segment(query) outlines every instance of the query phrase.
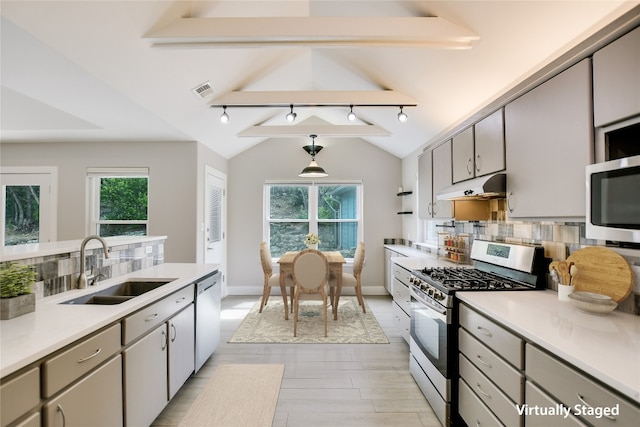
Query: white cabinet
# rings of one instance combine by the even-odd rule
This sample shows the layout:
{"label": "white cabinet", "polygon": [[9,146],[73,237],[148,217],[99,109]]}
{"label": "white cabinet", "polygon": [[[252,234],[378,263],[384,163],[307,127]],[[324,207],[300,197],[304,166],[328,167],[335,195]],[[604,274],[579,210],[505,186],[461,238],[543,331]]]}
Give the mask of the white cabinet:
{"label": "white cabinet", "polygon": [[504,125],[503,108],[491,114],[453,137],[452,142],[453,170],[453,179],[454,183],[500,171],[505,169]]}
{"label": "white cabinet", "polygon": [[194,305],[192,304],[168,321],[169,346],[168,352],[169,362],[169,400],[173,398],[178,391],[194,371],[195,365],[195,326]]}
{"label": "white cabinet", "polygon": [[[524,426],[524,418],[515,408],[524,404],[524,375],[520,372],[524,365],[524,340],[477,312],[461,303],[459,315],[460,324],[459,335],[459,383],[460,415],[468,425],[475,425],[491,419],[487,414],[492,414],[500,421],[497,425],[516,426]],[[491,424],[496,425],[492,419]]]}
{"label": "white cabinet", "polygon": [[[593,380],[564,362],[533,345],[526,344],[526,370],[527,380],[534,383],[566,407],[570,408],[577,417],[596,427],[607,426],[635,426],[640,418],[640,406],[631,403],[621,396]],[[605,408],[616,408],[614,413],[604,414]]]}
{"label": "white cabinet", "polygon": [[451,139],[436,147],[432,150],[433,168],[433,198],[432,213],[434,218],[453,218],[453,202],[446,200],[437,200],[436,197],[443,189],[452,185],[452,162]]}
{"label": "white cabinet", "polygon": [[452,164],[453,182],[455,183],[475,177],[474,152],[474,128],[471,126],[452,138],[452,152],[453,166]]}
{"label": "white cabinet", "polygon": [[167,355],[167,325],[163,323],[140,340],[126,349],[123,353],[124,358],[125,398],[125,425],[130,426],[149,426],[168,403],[167,392],[168,388],[167,375],[168,360]]}
{"label": "white cabinet", "polygon": [[640,26],[594,53],[593,57],[594,123],[596,127],[608,125],[640,114]]}
{"label": "white cabinet", "polygon": [[410,277],[411,273],[406,269],[394,263],[392,264],[393,275],[393,299],[392,308],[394,324],[407,343],[410,341],[410,307],[411,299],[409,289]]}
{"label": "white cabinet", "polygon": [[584,174],[585,166],[592,163],[593,153],[593,137],[590,59],[587,58],[528,92],[505,106],[506,163],[507,169],[508,216],[512,218],[530,218],[553,217],[581,218],[585,216],[585,205]]}
{"label": "white cabinet", "polygon": [[49,401],[43,407],[44,427],[52,426],[79,427],[87,426],[98,427],[114,427],[123,425],[122,410],[123,401],[122,386],[122,357],[118,355]]}
{"label": "white cabinet", "polygon": [[433,216],[433,177],[432,154],[431,150],[422,154],[418,159],[418,211],[419,218],[426,219],[431,219]]}
{"label": "white cabinet", "polygon": [[37,366],[7,379],[3,378],[0,387],[0,425],[3,427],[13,422],[26,414],[40,403],[40,370]]}

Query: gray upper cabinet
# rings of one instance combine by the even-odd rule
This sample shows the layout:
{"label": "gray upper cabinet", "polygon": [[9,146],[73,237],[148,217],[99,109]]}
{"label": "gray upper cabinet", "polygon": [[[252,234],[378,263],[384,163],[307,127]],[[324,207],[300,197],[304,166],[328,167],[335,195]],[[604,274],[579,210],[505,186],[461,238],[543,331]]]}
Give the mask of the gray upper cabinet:
{"label": "gray upper cabinet", "polygon": [[475,177],[474,152],[474,130],[473,126],[466,129],[453,137],[452,142],[453,170],[453,182],[459,182]]}
{"label": "gray upper cabinet", "polygon": [[625,119],[640,114],[640,26],[634,30],[618,39],[593,54],[594,122],[596,127],[605,126]]}
{"label": "gray upper cabinet", "polygon": [[432,218],[433,214],[433,190],[432,167],[432,155],[431,151],[423,153],[418,159],[418,212],[419,218],[426,219]]}
{"label": "gray upper cabinet", "polygon": [[481,120],[474,125],[475,142],[475,156],[474,160],[475,170],[475,176],[481,176],[500,171],[505,170],[505,149],[504,126],[504,113],[502,108],[487,117]]}
{"label": "gray upper cabinet", "polygon": [[500,171],[505,169],[505,153],[503,108],[502,108],[453,137],[452,141],[453,163],[453,179],[454,183]]}
{"label": "gray upper cabinet", "polygon": [[447,187],[452,185],[452,141],[450,140],[434,148],[432,152],[433,160],[433,218],[453,218],[453,202],[446,200],[437,200],[437,194]]}
{"label": "gray upper cabinet", "polygon": [[593,156],[593,142],[591,74],[591,62],[588,57],[505,106],[505,120],[508,209],[508,215],[512,218],[539,218],[543,217],[566,218],[579,218],[585,216],[585,202],[584,177],[586,165],[591,164]]}

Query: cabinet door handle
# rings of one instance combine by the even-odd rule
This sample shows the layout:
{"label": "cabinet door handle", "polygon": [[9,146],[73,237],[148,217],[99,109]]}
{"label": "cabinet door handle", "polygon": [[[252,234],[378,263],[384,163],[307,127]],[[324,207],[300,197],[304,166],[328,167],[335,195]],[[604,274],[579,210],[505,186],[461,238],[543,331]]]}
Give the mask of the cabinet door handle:
{"label": "cabinet door handle", "polygon": [[101,352],[102,348],[98,348],[93,354],[84,358],[79,359],[77,362],[78,363],[82,363],[91,359],[95,357]]}
{"label": "cabinet door handle", "polygon": [[476,171],[479,172],[480,172],[480,157],[479,153],[476,157]]}
{"label": "cabinet door handle", "polygon": [[467,163],[466,165],[466,169],[468,173],[468,175],[472,175],[472,170],[470,168],[472,162],[472,158],[469,158]]}
{"label": "cabinet door handle", "polygon": [[483,390],[482,389],[480,384],[478,383],[476,383],[476,386],[479,392],[488,398],[491,398],[491,395],[487,393]]}
{"label": "cabinet door handle", "polygon": [[[576,396],[581,403],[585,406],[590,407],[588,408],[593,408],[593,406],[588,403],[584,400],[584,396],[583,396],[578,393],[576,393]],[[611,415],[603,414],[603,416],[613,421],[616,421],[616,417],[612,417]]]}
{"label": "cabinet door handle", "polygon": [[148,322],[154,320],[158,315],[158,313],[155,313],[151,315],[146,318],[145,317],[145,322]]}
{"label": "cabinet door handle", "polygon": [[181,298],[175,301],[175,303],[179,303],[183,302],[186,298],[187,297],[181,297]]}
{"label": "cabinet door handle", "polygon": [[163,331],[165,330],[161,331],[162,342],[161,343],[161,350],[165,350],[167,346],[167,335],[165,331]]}
{"label": "cabinet door handle", "polygon": [[489,362],[484,361],[480,355],[477,355],[477,358],[480,363],[488,367],[488,368],[492,368],[492,364],[488,363]]}
{"label": "cabinet door handle", "polygon": [[510,213],[513,213],[514,210],[513,209],[511,206],[511,199],[513,195],[512,191],[507,194],[506,203],[507,201],[507,208]]}
{"label": "cabinet door handle", "polygon": [[60,412],[62,419],[62,426],[65,427],[66,425],[66,419],[64,411],[61,405],[59,404],[58,403],[57,408],[58,412]]}
{"label": "cabinet door handle", "polygon": [[171,328],[173,336],[171,338],[171,342],[174,342],[177,336],[177,331],[175,325],[176,324],[171,323]]}
{"label": "cabinet door handle", "polygon": [[490,331],[485,328],[481,327],[482,326],[477,326],[477,330],[481,332],[484,335],[490,337],[494,336],[493,335]]}
{"label": "cabinet door handle", "polygon": [[427,210],[430,217],[432,214],[432,204],[430,201],[427,206]]}

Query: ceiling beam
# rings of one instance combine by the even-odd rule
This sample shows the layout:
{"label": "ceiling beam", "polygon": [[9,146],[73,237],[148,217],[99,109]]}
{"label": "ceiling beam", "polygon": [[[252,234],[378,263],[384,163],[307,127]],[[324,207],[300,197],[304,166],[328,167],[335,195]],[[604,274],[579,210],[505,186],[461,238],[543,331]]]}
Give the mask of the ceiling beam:
{"label": "ceiling beam", "polygon": [[390,132],[376,125],[302,125],[288,126],[253,126],[237,134],[238,137],[279,137],[283,138],[292,137],[306,137],[311,134],[315,134],[324,137],[387,137],[391,135]]}
{"label": "ceiling beam", "polygon": [[232,91],[212,100],[210,107],[289,107],[289,105],[310,107],[317,106],[363,106],[380,107],[417,106],[417,102],[414,98],[392,90],[384,90],[380,91]]}
{"label": "ceiling beam", "polygon": [[148,32],[143,38],[151,41],[154,47],[254,47],[279,46],[344,47],[362,46],[379,47],[423,47],[457,49],[469,49],[480,37],[471,31],[439,17],[363,17],[343,16],[337,17],[316,16],[312,17],[237,17],[215,18],[182,18],[167,25]]}

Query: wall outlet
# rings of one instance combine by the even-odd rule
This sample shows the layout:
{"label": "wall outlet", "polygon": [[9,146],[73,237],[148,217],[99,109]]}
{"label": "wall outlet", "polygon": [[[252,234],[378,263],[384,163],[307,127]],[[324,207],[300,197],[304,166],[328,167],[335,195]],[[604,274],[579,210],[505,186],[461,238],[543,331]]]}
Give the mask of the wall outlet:
{"label": "wall outlet", "polygon": [[632,264],[631,267],[634,278],[634,285],[633,292],[636,294],[640,295],[640,265],[638,265]]}
{"label": "wall outlet", "polygon": [[146,246],[145,251],[146,249],[146,254],[151,254],[153,251],[153,247],[151,246]]}

